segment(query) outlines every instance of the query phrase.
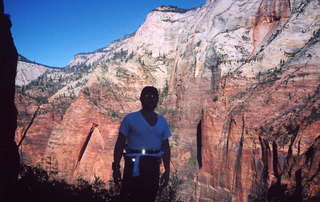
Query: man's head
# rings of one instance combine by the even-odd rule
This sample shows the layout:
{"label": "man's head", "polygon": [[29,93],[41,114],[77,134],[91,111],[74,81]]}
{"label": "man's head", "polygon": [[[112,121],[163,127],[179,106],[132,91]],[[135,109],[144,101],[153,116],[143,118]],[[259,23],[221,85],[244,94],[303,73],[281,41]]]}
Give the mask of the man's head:
{"label": "man's head", "polygon": [[142,104],[142,108],[148,110],[154,110],[156,107],[158,103],[159,99],[159,95],[158,91],[155,87],[151,86],[145,86],[142,91],[140,96],[140,100]]}

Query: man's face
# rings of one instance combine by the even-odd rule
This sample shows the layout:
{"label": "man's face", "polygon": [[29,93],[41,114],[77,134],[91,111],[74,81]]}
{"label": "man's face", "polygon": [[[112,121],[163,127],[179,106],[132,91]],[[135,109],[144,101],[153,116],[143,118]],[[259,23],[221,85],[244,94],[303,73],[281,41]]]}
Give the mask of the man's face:
{"label": "man's face", "polygon": [[151,110],[154,110],[156,107],[158,103],[159,98],[157,94],[153,92],[144,92],[146,93],[142,94],[140,98],[143,108]]}

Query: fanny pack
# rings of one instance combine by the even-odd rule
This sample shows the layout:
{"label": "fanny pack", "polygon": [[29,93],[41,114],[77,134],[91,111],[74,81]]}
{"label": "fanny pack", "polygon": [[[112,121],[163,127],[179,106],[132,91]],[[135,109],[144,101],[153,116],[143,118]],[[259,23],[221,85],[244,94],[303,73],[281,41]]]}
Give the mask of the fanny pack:
{"label": "fanny pack", "polygon": [[143,174],[150,172],[154,172],[156,170],[154,169],[159,169],[159,166],[161,162],[161,158],[163,154],[163,152],[159,150],[136,150],[126,149],[126,153],[124,154],[126,166],[128,170],[125,172],[132,176],[140,176],[141,172]]}

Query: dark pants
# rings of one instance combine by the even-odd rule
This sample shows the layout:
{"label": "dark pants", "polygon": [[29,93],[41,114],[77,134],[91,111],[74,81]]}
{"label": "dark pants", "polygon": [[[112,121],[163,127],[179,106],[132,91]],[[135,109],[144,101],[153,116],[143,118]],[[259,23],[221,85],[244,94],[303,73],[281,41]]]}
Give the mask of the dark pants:
{"label": "dark pants", "polygon": [[125,157],[125,163],[124,172],[121,190],[120,197],[122,202],[154,202],[156,197],[157,192],[159,187],[160,163],[161,162],[159,157],[141,156],[140,159],[140,176],[132,177],[132,170],[134,162],[132,161],[132,157]]}

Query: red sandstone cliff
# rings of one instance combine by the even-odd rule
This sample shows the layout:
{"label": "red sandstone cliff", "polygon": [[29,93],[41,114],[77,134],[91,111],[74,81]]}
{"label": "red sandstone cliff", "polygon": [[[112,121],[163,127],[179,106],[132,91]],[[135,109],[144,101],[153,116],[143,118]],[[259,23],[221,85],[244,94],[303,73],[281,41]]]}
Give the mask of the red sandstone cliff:
{"label": "red sandstone cliff", "polygon": [[203,166],[200,173],[200,182],[204,182],[201,191],[202,198],[212,198],[217,201],[222,198],[226,200],[246,201],[256,199],[262,199],[269,194],[280,194],[283,187],[283,194],[309,197],[316,195],[320,188],[318,184],[320,166],[319,161],[320,155],[319,151],[320,111],[320,76],[319,65],[303,65],[299,66],[290,66],[275,73],[269,74],[276,74],[275,80],[269,80],[273,75],[266,75],[266,79],[258,81],[241,78],[228,78],[225,87],[217,92],[218,100],[207,104],[204,111],[202,126],[202,133],[203,137],[202,148]]}
{"label": "red sandstone cliff", "polygon": [[[255,200],[286,201],[296,201],[315,200],[320,188],[318,184],[320,166],[319,162],[320,108],[319,102],[320,90],[320,68],[318,60],[318,54],[313,51],[319,47],[319,30],[315,30],[309,39],[302,43],[299,48],[291,55],[285,52],[287,58],[283,60],[275,68],[263,73],[259,73],[254,77],[245,77],[233,74],[227,75],[220,79],[220,87],[213,95],[217,100],[207,102],[204,108],[202,127],[202,166],[199,178],[200,186],[199,201],[251,201]],[[285,32],[281,26],[285,24],[289,27],[288,19],[298,18],[296,14],[289,15],[290,3],[283,1],[262,1],[257,13],[252,29],[253,43],[253,54],[257,57],[262,54],[268,54],[264,49],[272,44],[274,39],[281,32]],[[270,15],[270,8],[266,7],[267,4],[280,7],[283,11]],[[257,49],[261,44],[265,45],[257,53]],[[246,71],[240,66],[239,71]],[[301,7],[307,7],[307,5],[300,4]],[[268,65],[273,62],[270,60]]]}

